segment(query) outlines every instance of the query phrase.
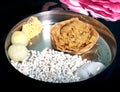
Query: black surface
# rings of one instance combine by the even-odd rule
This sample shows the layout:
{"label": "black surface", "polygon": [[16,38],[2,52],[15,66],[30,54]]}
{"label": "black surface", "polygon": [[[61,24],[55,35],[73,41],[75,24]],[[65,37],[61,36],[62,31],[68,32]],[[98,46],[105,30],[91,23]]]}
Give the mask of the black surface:
{"label": "black surface", "polygon": [[109,22],[102,19],[99,19],[99,22],[100,21],[108,27],[114,35],[117,41],[118,48],[117,49],[117,54],[115,59],[111,65],[102,73],[93,78],[86,81],[76,83],[64,84],[54,84],[35,81],[35,80],[28,78],[25,76],[21,74],[12,67],[8,61],[5,55],[4,49],[4,45],[5,39],[8,33],[13,26],[22,19],[32,14],[34,14],[38,12],[40,12],[40,10],[42,6],[47,0],[43,1],[37,0],[15,0],[5,1],[5,0],[1,3],[0,4],[0,53],[1,51],[0,58],[0,84],[2,89],[2,86],[7,88],[8,87],[14,87],[22,88],[22,87],[31,89],[32,88],[34,89],[39,88],[37,89],[46,88],[59,88],[62,90],[61,88],[64,88],[71,89],[71,88],[83,90],[89,90],[88,88],[92,89],[99,88],[101,89],[99,90],[103,90],[106,88],[107,90],[112,89],[116,90],[118,88],[119,90],[120,74],[120,62],[119,58],[120,54],[120,21],[113,22]]}

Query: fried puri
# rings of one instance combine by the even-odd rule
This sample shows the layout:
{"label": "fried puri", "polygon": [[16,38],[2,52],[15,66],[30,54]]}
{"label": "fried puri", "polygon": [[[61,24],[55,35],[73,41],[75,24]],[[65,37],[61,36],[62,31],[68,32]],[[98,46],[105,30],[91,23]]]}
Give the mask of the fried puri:
{"label": "fried puri", "polygon": [[89,24],[85,22],[79,20],[79,18],[70,18],[70,19],[55,23],[55,24],[51,26],[50,34],[51,38],[51,42],[54,49],[61,51],[70,53],[71,54],[82,54],[90,50],[96,43],[99,38],[99,34],[92,25]]}

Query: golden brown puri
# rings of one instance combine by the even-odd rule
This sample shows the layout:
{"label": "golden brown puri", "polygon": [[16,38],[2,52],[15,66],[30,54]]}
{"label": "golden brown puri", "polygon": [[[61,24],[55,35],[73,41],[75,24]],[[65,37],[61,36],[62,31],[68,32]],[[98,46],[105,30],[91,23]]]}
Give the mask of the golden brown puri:
{"label": "golden brown puri", "polygon": [[96,43],[99,37],[99,33],[95,30],[93,26],[87,23],[80,21],[79,18],[72,18],[64,21],[58,22],[53,25],[52,26],[50,31],[51,37],[51,41],[54,49],[61,50],[59,51],[67,52],[71,54],[82,54],[91,49]]}

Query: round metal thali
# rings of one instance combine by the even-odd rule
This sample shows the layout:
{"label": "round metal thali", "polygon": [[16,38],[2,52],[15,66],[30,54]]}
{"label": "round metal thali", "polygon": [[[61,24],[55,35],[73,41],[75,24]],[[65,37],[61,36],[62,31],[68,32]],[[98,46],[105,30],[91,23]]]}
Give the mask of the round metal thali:
{"label": "round metal thali", "polygon": [[[96,75],[98,74],[103,71],[110,65],[111,65],[116,55],[117,47],[116,41],[113,34],[111,32],[106,26],[97,20],[88,16],[81,14],[68,11],[44,11],[46,12],[41,12],[33,15],[31,16],[36,16],[41,22],[44,27],[44,28],[41,33],[40,36],[32,40],[33,44],[29,46],[26,47],[29,49],[34,49],[40,51],[41,51],[45,48],[48,48],[53,49],[51,44],[50,33],[50,29],[51,25],[56,24],[54,23],[69,19],[73,17],[77,17],[82,21],[86,22],[94,26],[94,27],[98,32],[100,35],[100,37],[98,41],[96,46],[90,50],[90,52],[83,55],[82,54],[83,58],[91,59],[98,62],[100,62],[106,67],[103,70],[96,74]],[[8,34],[5,43],[5,49],[6,55],[9,61],[10,61],[10,59],[7,52],[8,48],[11,44],[11,42],[10,40],[12,32],[16,31],[17,30],[21,29],[22,24],[26,21],[27,21],[30,16],[22,20],[13,27]],[[91,77],[87,78],[87,79],[91,78]],[[94,76],[95,76],[94,74],[92,77]],[[97,49],[97,53],[96,51]]]}

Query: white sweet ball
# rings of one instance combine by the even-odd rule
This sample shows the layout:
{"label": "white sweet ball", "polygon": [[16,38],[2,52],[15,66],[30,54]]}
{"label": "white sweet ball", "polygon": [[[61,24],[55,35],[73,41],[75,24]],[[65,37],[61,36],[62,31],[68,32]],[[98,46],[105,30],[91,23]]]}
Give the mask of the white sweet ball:
{"label": "white sweet ball", "polygon": [[24,32],[20,31],[16,31],[12,34],[11,39],[11,43],[14,44],[22,44],[26,46],[28,45],[28,40],[27,36]]}
{"label": "white sweet ball", "polygon": [[28,54],[28,50],[26,46],[22,44],[12,44],[8,49],[8,54],[11,59],[15,61],[21,61],[26,58]]}

